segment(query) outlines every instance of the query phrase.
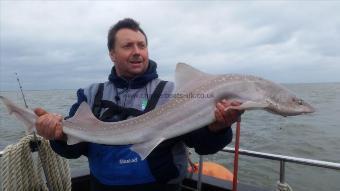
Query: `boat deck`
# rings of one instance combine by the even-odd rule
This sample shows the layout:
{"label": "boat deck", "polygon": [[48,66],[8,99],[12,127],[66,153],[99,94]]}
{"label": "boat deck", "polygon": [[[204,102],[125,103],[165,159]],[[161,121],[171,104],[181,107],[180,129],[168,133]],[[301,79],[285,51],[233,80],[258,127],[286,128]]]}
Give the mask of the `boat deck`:
{"label": "boat deck", "polygon": [[[231,191],[232,189],[232,182],[223,180],[208,176],[202,175],[202,185],[201,190],[204,191]],[[89,173],[86,169],[82,171],[72,172],[72,191],[89,191],[90,185],[90,178]],[[197,174],[193,174],[192,176],[188,176],[183,182],[182,189],[182,191],[191,191],[196,190],[197,186],[198,176]],[[253,186],[251,186],[240,183],[239,185],[238,183],[238,191],[269,191],[269,189],[260,188]]]}

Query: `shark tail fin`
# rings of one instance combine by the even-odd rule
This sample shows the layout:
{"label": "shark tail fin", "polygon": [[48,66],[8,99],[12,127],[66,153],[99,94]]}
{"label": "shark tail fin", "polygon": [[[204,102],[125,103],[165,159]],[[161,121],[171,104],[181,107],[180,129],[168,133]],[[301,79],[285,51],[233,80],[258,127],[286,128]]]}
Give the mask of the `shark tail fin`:
{"label": "shark tail fin", "polygon": [[0,96],[0,98],[5,105],[10,114],[14,114],[16,118],[26,126],[26,133],[29,134],[33,132],[34,131],[35,123],[37,116],[31,110],[24,108],[22,108],[17,105],[7,98],[3,96]]}

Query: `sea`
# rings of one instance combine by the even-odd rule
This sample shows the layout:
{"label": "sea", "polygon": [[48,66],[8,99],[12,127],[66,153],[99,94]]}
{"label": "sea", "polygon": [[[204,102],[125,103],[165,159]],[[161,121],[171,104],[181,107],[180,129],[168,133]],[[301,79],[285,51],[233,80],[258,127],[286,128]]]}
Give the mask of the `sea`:
{"label": "sea", "polygon": [[[304,84],[282,84],[286,87],[294,92],[315,107],[316,112],[312,114],[290,117],[283,117],[271,114],[267,112],[258,110],[245,112],[242,116],[240,143],[240,148],[255,151],[334,162],[340,163],[340,83],[308,83]],[[335,170],[290,163],[286,163],[285,173],[286,182],[292,187],[294,191],[340,191],[340,170]],[[276,184],[279,179],[280,162],[246,156],[240,156],[239,163],[239,182],[246,184],[275,190]],[[34,91],[24,90],[27,103],[30,108],[42,107],[51,112],[58,113],[67,116],[69,108],[76,100],[76,90],[54,90]],[[24,126],[12,116],[10,116],[2,103],[0,103],[0,150],[3,150],[7,145],[16,143],[25,133]],[[204,160],[216,162],[225,166],[232,172],[233,166],[233,154],[220,152],[216,154],[204,156]],[[0,91],[0,95],[5,96],[9,98],[18,104],[24,106],[22,96],[20,91]],[[72,171],[88,168],[87,160],[84,156],[79,159],[75,159],[69,160]],[[198,155],[192,154],[192,160],[198,162]],[[232,143],[227,146],[234,147],[235,136]]]}

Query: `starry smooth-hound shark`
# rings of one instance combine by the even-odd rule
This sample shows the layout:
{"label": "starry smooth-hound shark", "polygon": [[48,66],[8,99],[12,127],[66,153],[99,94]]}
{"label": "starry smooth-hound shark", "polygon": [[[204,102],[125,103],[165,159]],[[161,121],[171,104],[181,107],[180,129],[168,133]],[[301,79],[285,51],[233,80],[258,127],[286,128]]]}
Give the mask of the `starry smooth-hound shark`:
{"label": "starry smooth-hound shark", "polygon": [[[77,111],[73,117],[62,121],[63,131],[67,136],[67,144],[74,144],[85,141],[102,144],[115,145],[126,145],[131,144],[130,149],[138,153],[142,159],[145,159],[154,148],[163,141],[192,131],[205,126],[211,123],[215,120],[214,114],[215,104],[222,99],[235,100],[243,104],[239,106],[232,106],[227,109],[248,110],[261,109],[283,116],[291,116],[314,112],[313,107],[287,89],[280,85],[256,76],[234,74],[214,75],[203,72],[183,63],[179,63],[176,68],[175,77],[175,89],[169,101],[153,110],[137,117],[117,122],[104,122],[97,119],[92,113],[90,106],[85,102],[81,103]],[[10,113],[15,115],[19,120],[23,122],[29,132],[34,132],[36,116],[33,111],[25,108],[21,108],[5,97],[0,96]]]}

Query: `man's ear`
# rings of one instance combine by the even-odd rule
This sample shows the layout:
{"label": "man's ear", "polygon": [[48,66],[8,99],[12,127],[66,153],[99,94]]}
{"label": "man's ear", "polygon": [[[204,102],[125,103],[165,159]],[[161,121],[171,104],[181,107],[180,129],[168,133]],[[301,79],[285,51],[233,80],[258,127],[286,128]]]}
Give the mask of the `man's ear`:
{"label": "man's ear", "polygon": [[116,61],[115,54],[113,50],[111,50],[109,51],[109,55],[110,57],[112,62],[115,62]]}

